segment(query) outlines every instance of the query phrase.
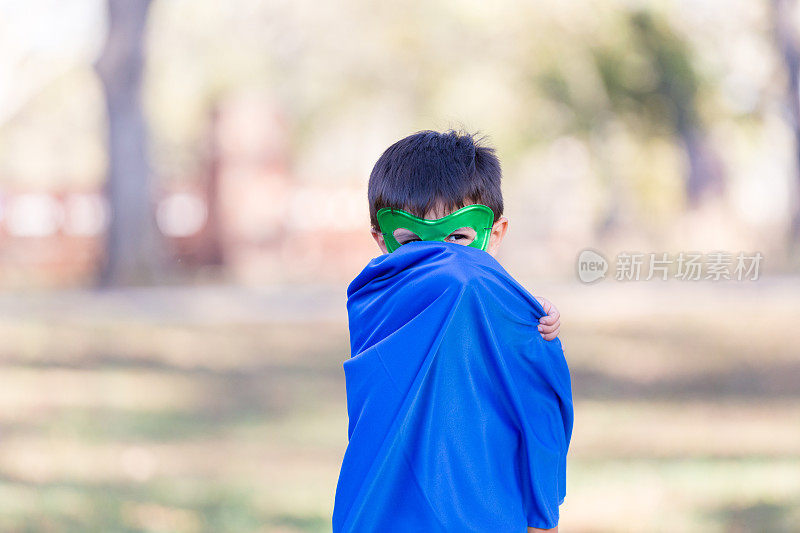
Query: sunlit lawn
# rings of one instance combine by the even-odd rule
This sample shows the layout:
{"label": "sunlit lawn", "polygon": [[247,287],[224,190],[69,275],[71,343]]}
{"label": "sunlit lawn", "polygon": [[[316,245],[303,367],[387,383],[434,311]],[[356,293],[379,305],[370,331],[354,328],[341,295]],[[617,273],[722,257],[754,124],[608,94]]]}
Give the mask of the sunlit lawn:
{"label": "sunlit lawn", "polygon": [[[0,337],[0,531],[178,531],[183,532],[328,531],[338,469],[346,442],[346,411],[342,362],[347,355],[347,332],[340,313],[303,322],[301,312],[281,320],[282,296],[264,304],[279,311],[244,319],[236,312],[228,320],[198,319],[204,315],[191,307],[192,295],[182,295],[188,309],[166,318],[157,310],[171,295],[150,294],[128,317],[129,295],[122,293],[87,311],[81,307],[92,295],[40,296],[34,305],[4,300]],[[800,519],[800,333],[792,293],[768,302],[759,295],[728,292],[715,312],[687,305],[600,316],[582,305],[592,294],[577,286],[553,295],[565,314],[562,336],[572,374],[576,413],[561,531],[797,531]]]}

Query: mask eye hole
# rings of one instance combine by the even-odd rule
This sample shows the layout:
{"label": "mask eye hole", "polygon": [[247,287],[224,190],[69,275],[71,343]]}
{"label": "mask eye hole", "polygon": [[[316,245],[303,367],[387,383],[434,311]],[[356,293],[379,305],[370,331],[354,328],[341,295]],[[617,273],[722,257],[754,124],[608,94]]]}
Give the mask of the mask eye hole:
{"label": "mask eye hole", "polygon": [[475,239],[477,232],[473,228],[469,227],[463,227],[454,231],[445,239],[447,242],[451,242],[459,244],[468,245],[472,243]]}
{"label": "mask eye hole", "polygon": [[401,245],[405,244],[409,242],[422,240],[413,232],[405,228],[398,228],[394,230],[393,235],[397,242]]}

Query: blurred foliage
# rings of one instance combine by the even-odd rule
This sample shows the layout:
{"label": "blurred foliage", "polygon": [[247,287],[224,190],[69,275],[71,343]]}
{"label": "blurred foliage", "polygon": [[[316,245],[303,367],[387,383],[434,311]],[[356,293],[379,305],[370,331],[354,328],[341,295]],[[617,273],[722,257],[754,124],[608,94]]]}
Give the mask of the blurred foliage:
{"label": "blurred foliage", "polygon": [[[197,148],[211,104],[226,93],[263,88],[288,115],[296,160],[313,154],[317,143],[330,142],[331,127],[358,138],[378,131],[382,143],[416,128],[462,124],[490,132],[504,155],[512,162],[534,143],[549,141],[563,135],[603,128],[608,119],[635,126],[645,120],[651,135],[674,135],[677,120],[696,121],[694,106],[702,84],[704,97],[715,99],[720,80],[717,71],[698,76],[693,45],[671,22],[677,7],[629,7],[623,2],[556,5],[501,2],[489,8],[476,2],[457,3],[408,1],[379,8],[352,0],[318,4],[306,2],[244,2],[234,5],[176,0],[155,3],[151,17],[147,98],[164,166]],[[370,152],[363,157],[370,162],[376,155]]]}
{"label": "blurred foliage", "polygon": [[[363,183],[380,151],[397,139],[417,129],[459,127],[488,134],[502,158],[510,192],[565,179],[556,172],[542,171],[550,144],[563,138],[577,141],[588,156],[586,172],[574,186],[593,193],[571,217],[580,217],[579,224],[603,232],[616,227],[653,236],[669,230],[684,211],[691,173],[717,172],[730,186],[722,197],[729,221],[717,225],[737,235],[750,234],[735,224],[750,225],[767,243],[789,216],[794,166],[790,130],[779,115],[785,93],[775,81],[783,66],[773,44],[767,3],[707,0],[688,5],[672,1],[627,2],[623,0],[549,3],[408,0],[379,6],[361,0],[240,2],[224,3],[201,0],[159,0],[152,5],[147,36],[148,59],[144,96],[150,125],[155,168],[160,180],[194,180],[208,164],[208,127],[215,104],[243,93],[256,93],[269,102],[286,121],[293,176],[298,182]],[[35,40],[13,65],[34,64],[51,73],[50,82],[17,84],[29,90],[10,116],[0,120],[0,146],[14,148],[0,151],[0,181],[29,183],[27,176],[37,173],[45,181],[103,180],[103,126],[97,84],[88,73],[102,41],[102,27],[95,33],[65,33],[58,54]],[[46,17],[93,20],[103,11],[100,0],[83,0]],[[45,143],[56,145],[64,137],[71,150],[50,150],[45,157],[30,157]],[[569,183],[555,188],[574,195]],[[0,44],[0,53],[11,54],[12,47]],[[574,161],[566,158],[556,163],[568,168]],[[719,159],[718,169],[703,162]],[[20,65],[15,73],[31,77]],[[68,158],[82,164],[61,164]]]}
{"label": "blurred foliage", "polygon": [[617,112],[626,113],[627,120],[645,122],[642,129],[651,135],[671,135],[678,130],[678,122],[693,123],[698,120],[695,114],[695,100],[697,96],[699,81],[691,63],[691,53],[686,43],[669,30],[663,20],[656,19],[649,12],[635,12],[630,15],[627,26],[629,34],[624,41],[625,48],[633,48],[635,53],[626,53],[619,49],[598,47],[594,52],[596,63],[611,104]]}

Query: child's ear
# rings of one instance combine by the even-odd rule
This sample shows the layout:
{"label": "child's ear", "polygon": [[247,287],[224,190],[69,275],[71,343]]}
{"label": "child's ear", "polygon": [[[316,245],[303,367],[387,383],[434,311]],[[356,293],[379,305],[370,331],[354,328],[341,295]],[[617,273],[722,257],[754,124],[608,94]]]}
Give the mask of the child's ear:
{"label": "child's ear", "polygon": [[388,253],[382,232],[374,228],[371,228],[371,232],[372,236],[380,249],[384,254]]}
{"label": "child's ear", "polygon": [[508,219],[502,216],[493,224],[487,248],[487,252],[494,256],[503,240],[508,228]]}

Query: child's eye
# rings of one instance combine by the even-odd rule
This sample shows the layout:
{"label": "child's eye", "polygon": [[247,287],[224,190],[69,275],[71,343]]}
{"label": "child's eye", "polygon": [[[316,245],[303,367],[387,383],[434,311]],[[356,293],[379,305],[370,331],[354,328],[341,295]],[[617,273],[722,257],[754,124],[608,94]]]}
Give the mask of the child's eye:
{"label": "child's eye", "polygon": [[455,233],[448,236],[447,240],[451,242],[460,243],[465,243],[471,241],[470,236],[464,234],[456,233]]}
{"label": "child's eye", "polygon": [[398,228],[392,233],[397,242],[401,245],[414,241],[419,241],[420,239],[418,235],[411,231],[404,228]]}
{"label": "child's eye", "polygon": [[471,244],[475,238],[476,234],[475,230],[469,227],[462,227],[454,230],[446,239],[449,242],[465,245]]}

